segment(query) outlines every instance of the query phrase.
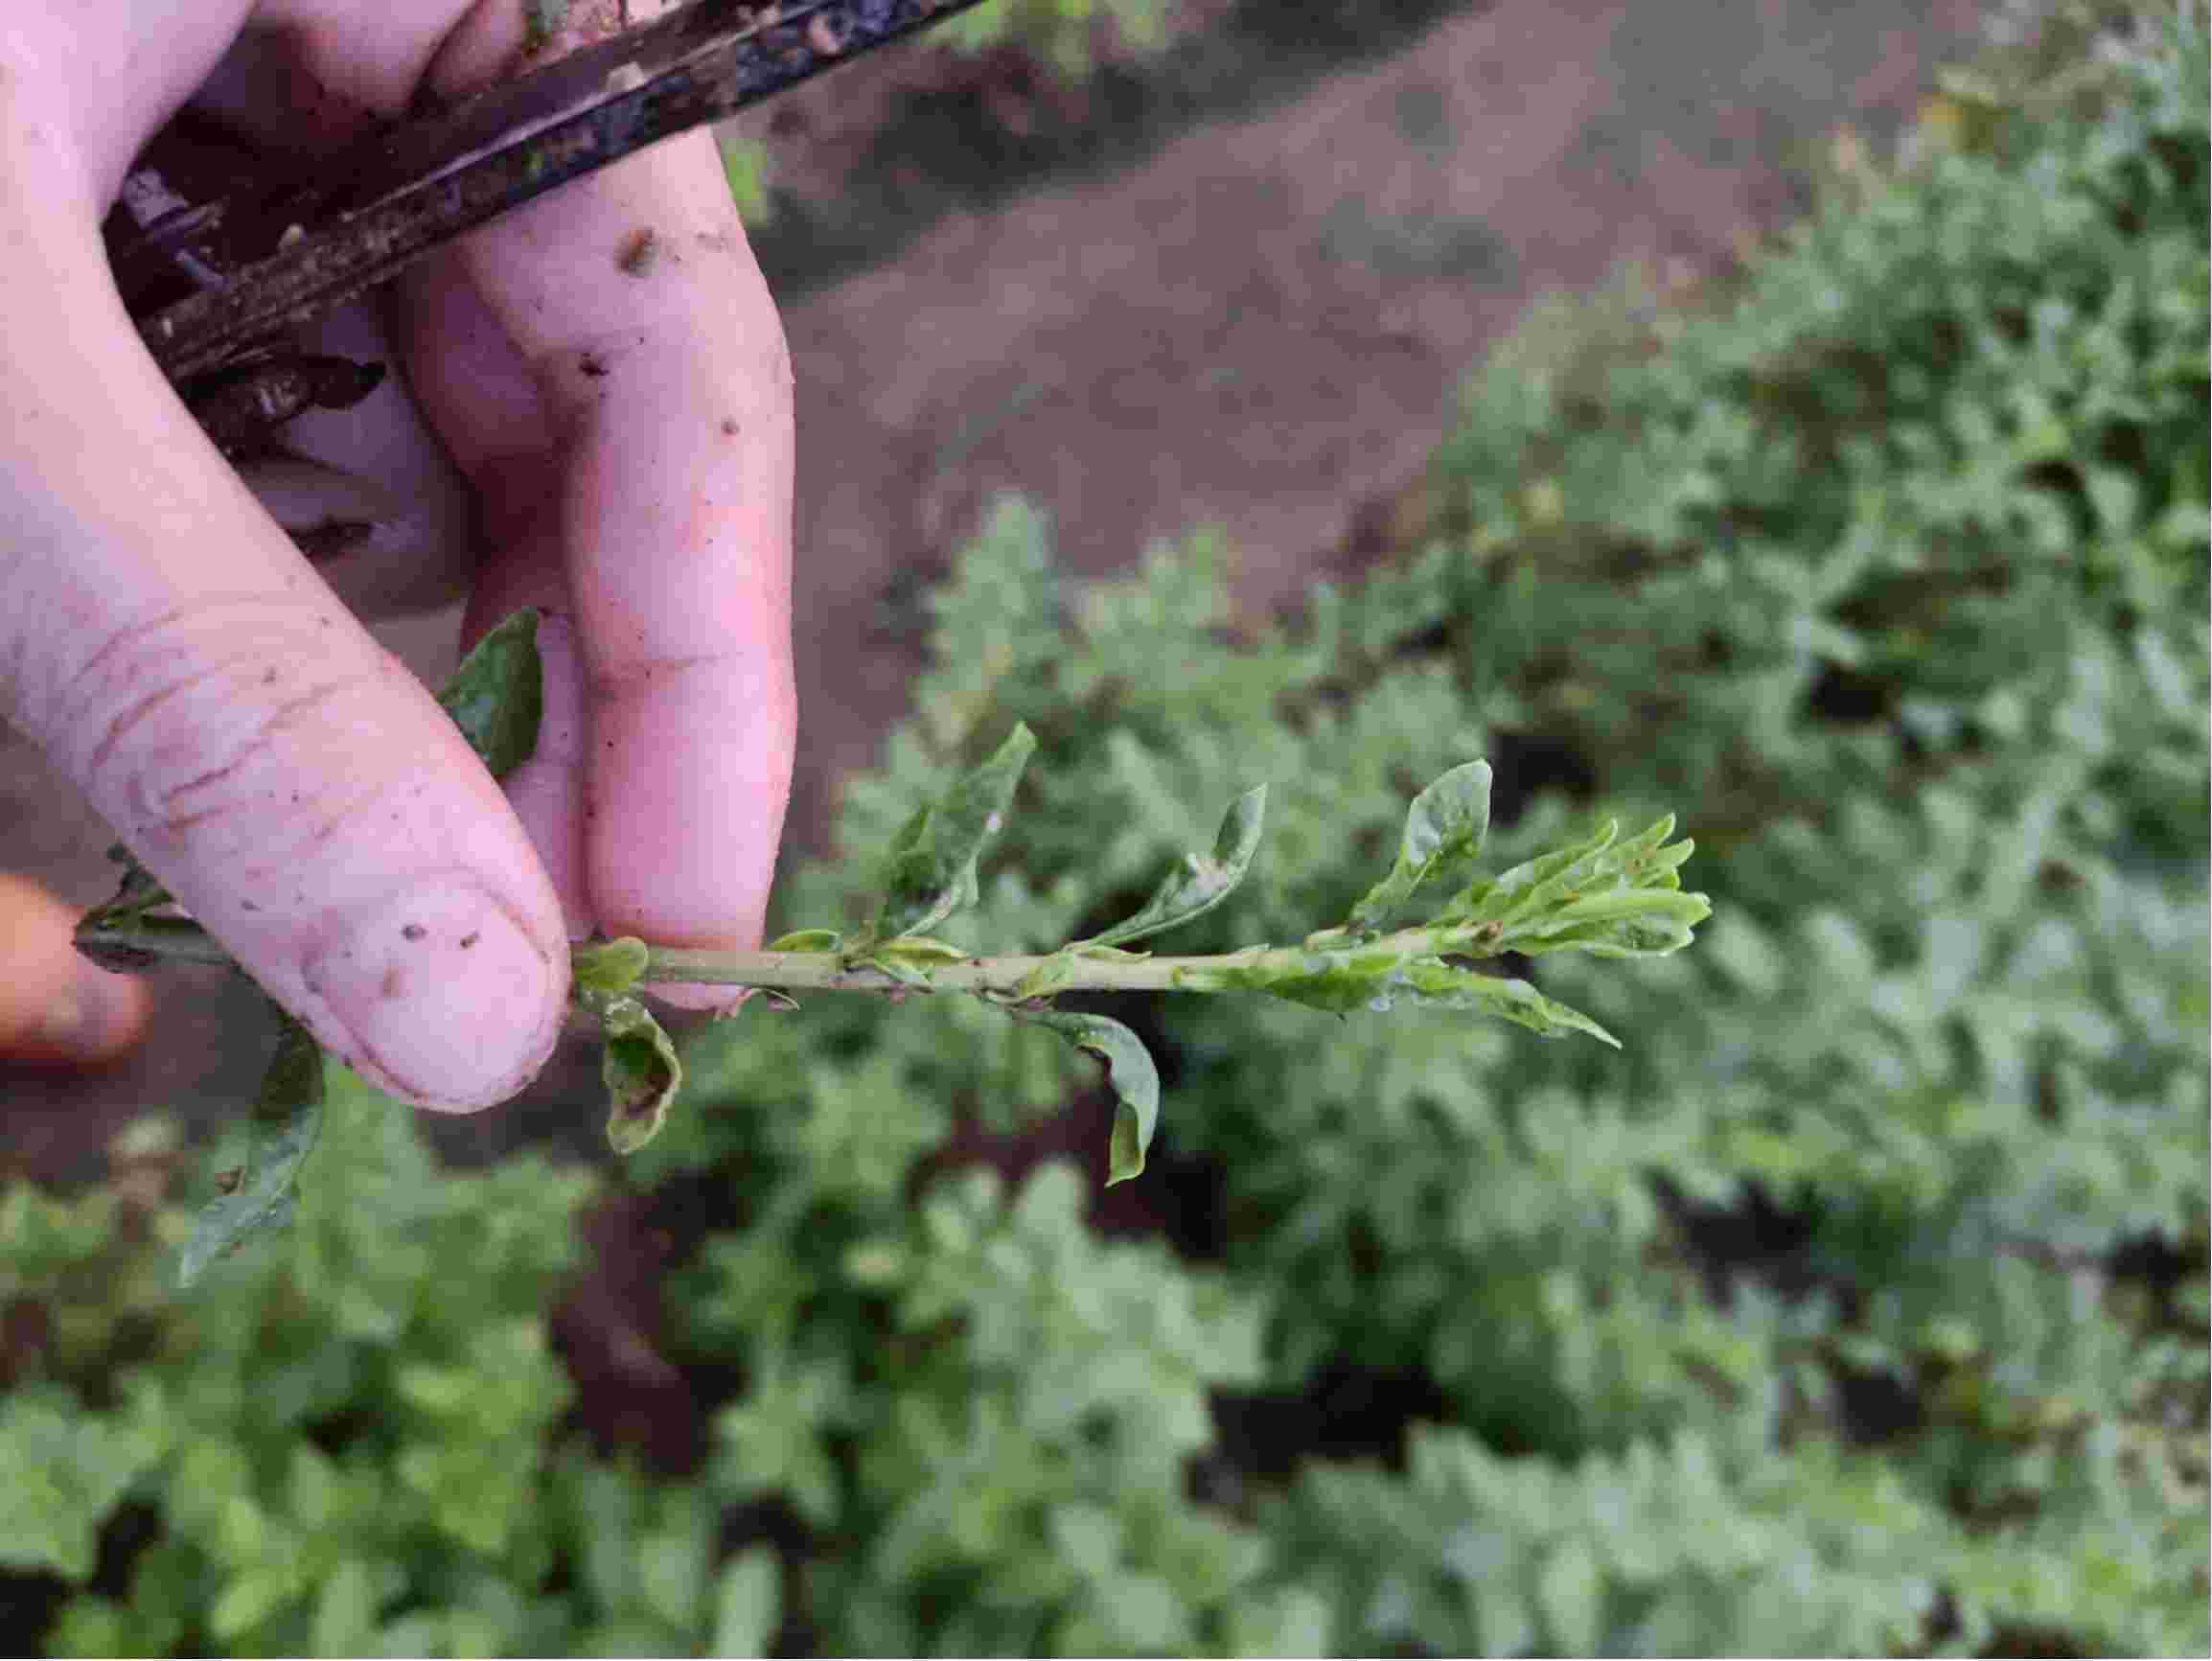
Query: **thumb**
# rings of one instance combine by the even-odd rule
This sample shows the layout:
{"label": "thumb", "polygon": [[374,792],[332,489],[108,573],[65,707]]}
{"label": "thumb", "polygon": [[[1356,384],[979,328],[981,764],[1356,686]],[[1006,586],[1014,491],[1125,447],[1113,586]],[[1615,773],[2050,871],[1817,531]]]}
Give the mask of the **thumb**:
{"label": "thumb", "polygon": [[104,972],[73,949],[72,937],[79,912],[32,879],[15,873],[0,872],[0,1058],[58,1065],[92,1065],[116,1058],[133,1048],[143,1034],[152,1002],[142,979]]}
{"label": "thumb", "polygon": [[0,308],[0,709],[48,753],[170,890],[271,996],[380,1089],[430,1107],[473,1110],[516,1093],[551,1053],[567,990],[567,949],[557,898],[507,800],[427,692],[348,614],[204,437],[140,345],[107,274],[91,204],[26,185],[27,171],[0,165],[0,252],[11,268]]}

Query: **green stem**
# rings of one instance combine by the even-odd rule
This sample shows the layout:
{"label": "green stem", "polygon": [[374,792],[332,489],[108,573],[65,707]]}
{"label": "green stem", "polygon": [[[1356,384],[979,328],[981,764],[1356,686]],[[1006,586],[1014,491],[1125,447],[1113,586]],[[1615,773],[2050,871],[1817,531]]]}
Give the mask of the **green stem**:
{"label": "green stem", "polygon": [[[867,963],[850,964],[839,953],[731,952],[649,947],[644,983],[704,983],[795,992],[832,990],[889,994],[923,989]],[[1228,955],[1132,958],[1078,956],[1071,975],[1054,982],[1052,991],[1164,991],[1203,989],[1209,970],[1264,965],[1296,972],[1312,957],[1306,947],[1253,947]],[[227,952],[196,924],[179,918],[143,918],[78,930],[81,944],[134,949],[161,958],[221,965],[235,962]],[[1023,955],[977,957],[927,964],[928,990],[1010,996],[1048,957]],[[1371,944],[1387,954],[1487,956],[1488,948],[1469,943],[1465,930],[1416,929],[1383,936]]]}

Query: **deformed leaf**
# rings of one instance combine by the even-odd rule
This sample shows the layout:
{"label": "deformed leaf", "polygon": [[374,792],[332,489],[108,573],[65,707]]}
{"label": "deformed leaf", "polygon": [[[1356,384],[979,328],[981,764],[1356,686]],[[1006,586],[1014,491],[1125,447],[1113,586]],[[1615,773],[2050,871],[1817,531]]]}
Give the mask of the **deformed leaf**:
{"label": "deformed leaf", "polygon": [[875,948],[875,955],[891,957],[919,965],[964,961],[971,956],[966,950],[950,942],[924,935],[906,935],[884,941]]}
{"label": "deformed leaf", "polygon": [[876,969],[906,986],[927,989],[933,984],[929,966],[901,956],[887,956],[870,953],[854,960],[854,966]]}
{"label": "deformed leaf", "polygon": [[101,910],[110,915],[126,912],[137,913],[173,902],[173,897],[152,874],[140,864],[126,844],[119,842],[105,849],[105,858],[125,867],[117,892]]}
{"label": "deformed leaf", "polygon": [[1487,833],[1492,772],[1486,762],[1478,760],[1450,770],[1422,790],[1409,807],[1398,854],[1390,872],[1353,908],[1346,927],[1355,932],[1380,930],[1432,874],[1449,880],[1478,856]]}
{"label": "deformed leaf", "polygon": [[1711,914],[1706,896],[1680,891],[1679,868],[1694,848],[1691,842],[1666,843],[1675,821],[1668,815],[1629,840],[1616,842],[1617,821],[1607,820],[1581,842],[1530,862],[1490,882],[1472,884],[1446,908],[1451,921],[1484,926],[1483,943],[1488,951],[1516,951],[1532,956],[1570,948],[1607,957],[1663,956],[1689,945],[1694,926]]}
{"label": "deformed leaf", "polygon": [[820,953],[833,952],[838,949],[841,937],[838,931],[824,929],[809,929],[787,934],[769,943],[764,950],[773,952]]}
{"label": "deformed leaf", "polygon": [[179,1285],[190,1288],[213,1261],[232,1251],[255,1234],[280,1228],[290,1219],[295,1203],[293,1188],[300,1168],[319,1137],[324,1108],[324,1073],[321,1050],[308,1030],[280,1010],[278,1044],[261,1086],[251,1117],[245,1161],[224,1191],[202,1210],[180,1254]]}
{"label": "deformed leaf", "polygon": [[1092,1052],[1106,1063],[1118,1104],[1110,1142],[1108,1186],[1133,1178],[1141,1173],[1158,1115],[1159,1080],[1155,1064],[1140,1038],[1124,1025],[1106,1017],[1084,1012],[1054,1009],[1028,1010],[1008,1006],[1016,1019],[1054,1028],[1077,1048]]}
{"label": "deformed leaf", "polygon": [[1263,783],[1240,795],[1224,814],[1211,853],[1185,852],[1177,869],[1170,871],[1142,909],[1120,923],[1079,944],[1087,947],[1118,946],[1193,919],[1216,906],[1233,890],[1246,875],[1262,835],[1266,791]]}
{"label": "deformed leaf", "polygon": [[1581,842],[1542,855],[1491,879],[1476,879],[1461,890],[1439,914],[1439,922],[1478,921],[1504,921],[1532,910],[1539,890],[1558,879],[1588,868],[1617,836],[1618,822],[1606,819]]}
{"label": "deformed leaf", "polygon": [[1531,957],[1572,948],[1601,957],[1666,956],[1692,943],[1694,926],[1711,914],[1711,905],[1703,894],[1684,893],[1670,887],[1625,889],[1596,894],[1563,905],[1533,927],[1501,935],[1508,948]]}
{"label": "deformed leaf", "polygon": [[105,850],[106,858],[124,867],[118,888],[109,900],[84,913],[76,927],[74,944],[81,954],[99,965],[115,972],[132,972],[152,966],[159,959],[156,954],[124,942],[93,938],[98,932],[139,924],[149,912],[174,903],[172,895],[136,859],[126,845],[118,842]]}
{"label": "deformed leaf", "polygon": [[627,992],[642,977],[649,959],[649,949],[641,939],[629,936],[572,950],[572,985],[577,993],[589,992],[615,994]]}
{"label": "deformed leaf", "polygon": [[633,995],[586,993],[577,1001],[601,1019],[604,1034],[601,1074],[610,1094],[609,1142],[615,1153],[628,1155],[645,1146],[659,1131],[683,1076],[674,1045],[646,1006]]}
{"label": "deformed leaf", "polygon": [[1459,1009],[1497,1016],[1543,1033],[1580,1029],[1618,1047],[1609,1033],[1572,1008],[1545,998],[1525,981],[1501,979],[1382,943],[1296,953],[1257,953],[1248,961],[1215,963],[1179,981],[1195,990],[1248,989],[1340,1015],[1359,1010],[1385,1014],[1395,1007]]}
{"label": "deformed leaf", "polygon": [[535,749],[542,709],[541,665],[535,642],[539,612],[527,607],[506,617],[477,642],[437,698],[494,777],[502,777],[529,757]]}
{"label": "deformed leaf", "polygon": [[938,800],[918,809],[894,841],[887,862],[884,902],[864,941],[852,948],[857,952],[877,941],[926,932],[977,898],[977,863],[984,847],[1002,824],[1019,778],[1036,743],[1027,727],[1019,723],[992,757],[953,784]]}
{"label": "deformed leaf", "polygon": [[1620,1042],[1598,1023],[1571,1007],[1544,996],[1525,980],[1496,977],[1427,957],[1409,964],[1394,983],[1387,983],[1379,996],[1394,1001],[1403,1001],[1415,1007],[1471,1011],[1509,1021],[1546,1036],[1579,1030],[1618,1050]]}
{"label": "deformed leaf", "polygon": [[1043,958],[1016,983],[1011,995],[1018,1000],[1047,997],[1067,984],[1073,977],[1078,961],[1072,951],[1064,949]]}

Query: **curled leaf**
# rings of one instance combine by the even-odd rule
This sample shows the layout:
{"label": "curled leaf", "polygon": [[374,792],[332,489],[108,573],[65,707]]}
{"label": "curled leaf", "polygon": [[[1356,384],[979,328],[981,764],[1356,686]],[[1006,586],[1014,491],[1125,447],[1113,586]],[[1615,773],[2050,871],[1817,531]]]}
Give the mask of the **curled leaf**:
{"label": "curled leaf", "polygon": [[1212,909],[1230,894],[1245,877],[1261,838],[1267,787],[1263,783],[1240,795],[1223,815],[1211,853],[1185,852],[1178,867],[1168,873],[1142,909],[1125,920],[1080,944],[1086,948],[1108,947],[1138,939],[1190,920]]}
{"label": "curled leaf", "polygon": [[1064,949],[1044,958],[1018,981],[1012,991],[1013,999],[1022,1000],[1048,997],[1070,982],[1077,967],[1077,957],[1071,950]]}
{"label": "curled leaf", "polygon": [[1680,892],[1679,869],[1695,846],[1689,841],[1668,844],[1675,820],[1667,815],[1631,839],[1616,842],[1617,821],[1607,820],[1583,842],[1515,867],[1495,880],[1469,885],[1446,909],[1452,923],[1475,926],[1485,949],[1535,955],[1571,949],[1607,957],[1664,956],[1690,944],[1694,925],[1711,914],[1705,895]]}
{"label": "curled leaf", "polygon": [[576,991],[613,994],[627,992],[642,977],[649,959],[649,950],[641,939],[626,936],[615,940],[575,948],[572,952],[572,984]]}
{"label": "curled leaf", "polygon": [[1393,982],[1387,982],[1379,995],[1386,999],[1401,998],[1417,1008],[1466,1010],[1506,1020],[1548,1037],[1579,1030],[1618,1050],[1620,1042],[1597,1022],[1571,1007],[1544,996],[1526,980],[1492,976],[1432,958],[1417,959]]}
{"label": "curled leaf", "polygon": [[249,1123],[248,1142],[243,1165],[219,1176],[219,1196],[203,1208],[181,1252],[178,1274],[180,1287],[194,1285],[213,1261],[238,1248],[252,1235],[281,1228],[290,1218],[295,1203],[293,1189],[300,1168],[320,1135],[324,1103],[324,1073],[321,1050],[308,1030],[279,1009],[280,1029],[276,1050],[261,1085]]}
{"label": "curled leaf", "polygon": [[1571,889],[1578,879],[1586,879],[1596,868],[1596,863],[1617,837],[1618,820],[1604,820],[1582,842],[1547,853],[1512,868],[1494,879],[1478,879],[1462,889],[1440,913],[1439,921],[1504,922],[1531,914],[1555,894]]}
{"label": "curled leaf", "polygon": [[1509,949],[1532,956],[1571,949],[1604,957],[1666,956],[1692,943],[1694,926],[1711,914],[1710,903],[1703,894],[1684,893],[1671,888],[1630,888],[1591,895],[1563,906],[1535,925],[1500,934]]}
{"label": "curled leaf", "polygon": [[682,1072],[674,1045],[642,1002],[632,995],[586,993],[576,1001],[600,1018],[604,1033],[602,1075],[609,1092],[611,1108],[607,1130],[609,1143],[617,1154],[631,1154],[647,1144],[661,1129],[669,1107],[680,1087]]}
{"label": "curled leaf", "polygon": [[764,950],[772,952],[819,953],[835,952],[838,948],[841,937],[838,931],[823,929],[808,929],[787,934],[769,943]]}
{"label": "curled leaf", "polygon": [[124,942],[95,937],[102,932],[120,928],[128,930],[142,923],[150,912],[174,903],[172,895],[136,859],[126,845],[118,842],[104,850],[107,859],[125,867],[117,889],[112,898],[83,914],[77,925],[74,942],[79,952],[101,967],[117,972],[133,972],[150,967],[158,961],[157,954]]}
{"label": "curled leaf", "polygon": [[1108,1186],[1141,1175],[1158,1116],[1159,1081],[1156,1066],[1139,1037],[1122,1024],[1101,1015],[1048,1008],[1032,1010],[1007,1004],[1015,1019],[1052,1027],[1077,1048],[1091,1052],[1105,1062],[1118,1102],[1110,1142]]}
{"label": "curled leaf", "polygon": [[1612,1036],[1586,1016],[1544,997],[1525,981],[1503,980],[1385,941],[1325,949],[1255,952],[1241,960],[1221,959],[1178,977],[1178,984],[1196,990],[1246,989],[1341,1015],[1359,1010],[1384,1014],[1396,1007],[1465,1010],[1496,1016],[1545,1033],[1580,1029],[1618,1047]]}
{"label": "curled leaf", "polygon": [[875,949],[876,957],[889,956],[917,965],[964,961],[971,956],[966,950],[950,942],[921,935],[905,935],[884,942]]}
{"label": "curled leaf", "polygon": [[871,954],[859,958],[855,966],[875,968],[904,985],[927,989],[933,984],[929,966],[903,957]]}
{"label": "curled leaf", "polygon": [[1477,760],[1450,770],[1422,790],[1408,809],[1398,854],[1390,872],[1355,905],[1345,926],[1354,933],[1380,930],[1432,874],[1448,880],[1478,857],[1487,833],[1492,773],[1487,762]]}
{"label": "curled leaf", "polygon": [[1021,774],[1036,744],[1027,727],[1019,723],[995,753],[979,767],[954,783],[937,801],[919,808],[895,839],[887,862],[884,899],[878,915],[854,952],[869,948],[877,941],[924,933],[977,898],[977,863],[984,847],[1002,826]]}
{"label": "curled leaf", "polygon": [[527,607],[506,617],[477,642],[437,698],[494,777],[501,778],[533,753],[542,712],[541,666],[535,641],[539,612]]}

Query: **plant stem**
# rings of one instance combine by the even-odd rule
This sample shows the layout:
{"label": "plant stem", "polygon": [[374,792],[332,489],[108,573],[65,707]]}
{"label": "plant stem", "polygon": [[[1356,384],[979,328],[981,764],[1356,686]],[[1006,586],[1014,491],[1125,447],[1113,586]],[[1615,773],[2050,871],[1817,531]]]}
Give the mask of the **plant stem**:
{"label": "plant stem", "polygon": [[[866,965],[846,966],[839,953],[736,953],[652,948],[643,979],[645,982],[692,982],[756,986],[785,990],[833,990],[892,992],[904,989],[1009,994],[1048,958],[1041,956],[979,957],[929,965],[929,986],[910,986],[884,970]],[[1187,958],[1127,960],[1084,959],[1076,976],[1054,990],[1167,990],[1176,987],[1176,971],[1195,963],[1229,963],[1230,957]]]}
{"label": "plant stem", "polygon": [[[1046,956],[979,956],[927,964],[928,985],[911,984],[877,966],[850,963],[835,952],[730,952],[649,947],[643,983],[703,983],[791,991],[839,990],[888,994],[926,990],[1010,996],[1049,958]],[[1141,957],[1078,957],[1068,978],[1054,980],[1051,991],[1161,991],[1204,989],[1209,971],[1262,965],[1295,971],[1307,966],[1315,954],[1305,946],[1258,947],[1214,956]],[[81,946],[129,949],[166,959],[219,965],[233,965],[231,955],[196,923],[175,918],[141,917],[78,931]],[[1448,952],[1468,956],[1488,956],[1485,946],[1469,944],[1464,932],[1414,928],[1380,937],[1370,944],[1390,957]]]}

